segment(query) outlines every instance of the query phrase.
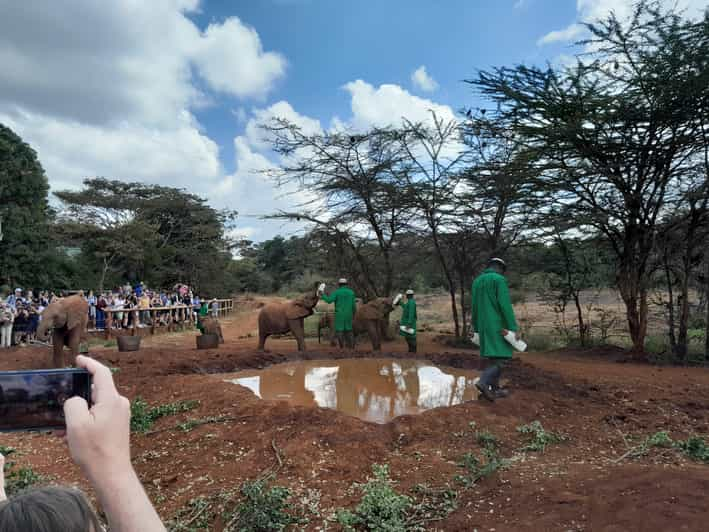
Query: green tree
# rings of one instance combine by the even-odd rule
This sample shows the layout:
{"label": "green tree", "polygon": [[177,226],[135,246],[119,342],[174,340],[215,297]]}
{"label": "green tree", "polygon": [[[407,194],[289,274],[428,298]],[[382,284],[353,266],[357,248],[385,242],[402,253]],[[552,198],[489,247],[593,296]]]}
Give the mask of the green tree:
{"label": "green tree", "polygon": [[674,209],[682,199],[681,185],[696,164],[706,142],[703,135],[709,112],[709,13],[701,21],[687,21],[672,11],[663,10],[658,2],[638,2],[631,20],[621,21],[612,13],[604,20],[588,25],[592,55],[580,57],[575,68],[565,69],[518,66],[481,72],[471,83],[497,105],[496,116],[512,125],[523,146],[538,163],[542,176],[537,183],[550,196],[547,209],[576,222],[576,231],[602,234],[612,247],[617,260],[617,284],[624,303],[634,352],[642,354],[647,330],[648,296],[652,275],[651,260],[659,221],[664,212]]}
{"label": "green tree", "polygon": [[144,281],[155,286],[170,286],[178,282],[185,282],[206,293],[219,296],[224,288],[225,274],[230,261],[233,243],[225,236],[225,231],[235,219],[236,213],[228,211],[220,212],[209,206],[204,199],[176,188],[140,183],[133,183],[96,178],[84,180],[84,189],[77,191],[61,191],[54,193],[64,204],[61,217],[66,229],[80,243],[87,259],[95,261],[103,279],[108,272],[113,272],[118,281]]}
{"label": "green tree", "polygon": [[50,255],[55,262],[56,254],[50,238],[49,225],[52,215],[47,198],[49,188],[47,178],[34,150],[17,135],[4,125],[0,124],[0,219],[2,223],[2,238],[0,242],[0,284],[20,285],[24,287],[47,286],[50,273],[48,269]]}

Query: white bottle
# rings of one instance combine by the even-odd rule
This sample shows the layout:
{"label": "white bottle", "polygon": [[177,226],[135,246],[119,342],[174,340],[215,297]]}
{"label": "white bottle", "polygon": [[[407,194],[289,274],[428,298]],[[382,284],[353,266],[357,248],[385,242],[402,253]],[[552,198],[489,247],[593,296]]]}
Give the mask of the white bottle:
{"label": "white bottle", "polygon": [[512,345],[514,349],[520,352],[524,352],[527,348],[527,344],[521,340],[516,338],[516,334],[512,331],[508,331],[507,335],[504,336],[505,340],[511,345]]}

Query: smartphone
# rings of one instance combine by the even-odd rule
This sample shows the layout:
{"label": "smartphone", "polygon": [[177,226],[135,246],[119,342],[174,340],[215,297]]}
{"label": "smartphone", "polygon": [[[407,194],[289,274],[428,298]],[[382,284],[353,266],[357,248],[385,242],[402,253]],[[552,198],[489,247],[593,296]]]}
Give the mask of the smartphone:
{"label": "smartphone", "polygon": [[0,372],[0,432],[57,430],[65,428],[63,405],[68,398],[75,396],[83,397],[90,405],[91,397],[91,375],[84,369],[69,369],[13,371]]}

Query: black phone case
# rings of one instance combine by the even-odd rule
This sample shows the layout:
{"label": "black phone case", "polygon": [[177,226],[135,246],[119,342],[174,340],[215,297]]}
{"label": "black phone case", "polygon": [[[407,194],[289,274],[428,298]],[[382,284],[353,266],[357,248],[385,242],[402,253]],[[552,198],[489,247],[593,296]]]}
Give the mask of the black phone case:
{"label": "black phone case", "polygon": [[[91,374],[84,369],[74,368],[57,368],[59,369],[37,370],[27,370],[5,371],[0,372],[1,376],[40,375],[65,374],[87,375],[87,385],[85,389],[81,390],[84,393],[71,395],[83,397],[87,402],[90,407],[92,403],[91,400],[92,378]],[[64,425],[44,425],[39,427],[31,426],[23,426],[21,427],[0,429],[0,433],[25,432],[44,432],[58,430],[63,430],[67,427]]]}

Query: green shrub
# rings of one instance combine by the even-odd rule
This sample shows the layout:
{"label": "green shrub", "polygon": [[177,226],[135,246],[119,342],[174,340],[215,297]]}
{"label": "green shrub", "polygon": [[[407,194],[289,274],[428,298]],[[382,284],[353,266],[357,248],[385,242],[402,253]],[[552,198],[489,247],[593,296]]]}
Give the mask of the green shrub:
{"label": "green shrub", "polygon": [[540,422],[536,420],[529,424],[518,426],[517,431],[521,434],[528,436],[528,444],[521,448],[521,451],[544,452],[549,445],[553,444],[557,444],[569,439],[557,433],[546,431]]}
{"label": "green shrub", "polygon": [[693,436],[683,442],[681,441],[676,442],[676,446],[688,457],[692,460],[705,463],[709,463],[709,447],[703,437]]}
{"label": "green shrub", "polygon": [[354,511],[346,510],[340,510],[337,515],[338,522],[347,530],[363,530],[389,532],[405,532],[409,529],[406,522],[407,514],[412,506],[412,498],[396,492],[389,474],[388,466],[375,464],[372,469],[374,476],[369,478],[365,484],[360,486],[363,496],[361,501]]}
{"label": "green shrub", "polygon": [[144,433],[150,430],[154,424],[159,418],[184,412],[194,409],[199,405],[199,401],[194,400],[184,401],[179,401],[151,408],[141,397],[136,397],[131,404],[131,431],[134,432]]}
{"label": "green shrub", "polygon": [[274,476],[267,477],[244,483],[240,490],[243,498],[238,505],[235,512],[234,524],[237,530],[244,532],[255,532],[278,531],[285,530],[288,526],[301,522],[289,512],[293,507],[287,502],[291,494],[289,489],[279,486],[269,486]]}
{"label": "green shrub", "polygon": [[11,496],[20,492],[36,484],[44,482],[48,479],[43,476],[38,474],[30,467],[25,467],[15,468],[15,462],[7,458],[16,453],[16,449],[11,447],[0,446],[0,452],[5,458],[5,462],[3,470],[5,479],[5,490],[7,495]]}

